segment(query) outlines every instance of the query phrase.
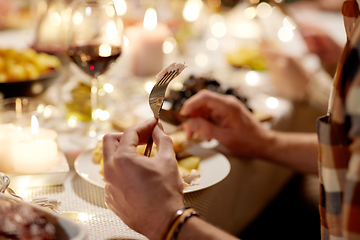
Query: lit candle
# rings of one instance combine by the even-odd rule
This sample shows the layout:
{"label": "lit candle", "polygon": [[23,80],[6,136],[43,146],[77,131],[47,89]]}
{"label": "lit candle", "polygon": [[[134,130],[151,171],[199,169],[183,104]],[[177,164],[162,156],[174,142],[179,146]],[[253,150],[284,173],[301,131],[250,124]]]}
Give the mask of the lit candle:
{"label": "lit candle", "polygon": [[132,51],[132,71],[134,75],[139,76],[148,76],[153,75],[159,72],[163,67],[163,63],[164,53],[162,49],[162,45],[167,37],[171,36],[171,32],[165,24],[157,22],[157,15],[155,9],[149,8],[146,12],[144,19],[143,24],[139,24],[133,27],[129,28],[129,35],[128,35]]}
{"label": "lit candle", "polygon": [[53,130],[40,128],[36,117],[33,115],[32,120],[31,127],[23,128],[15,135],[19,137],[14,143],[12,147],[11,154],[13,158],[14,170],[17,173],[33,174],[36,173],[43,173],[48,171],[57,164],[58,148],[56,141],[57,133]]}

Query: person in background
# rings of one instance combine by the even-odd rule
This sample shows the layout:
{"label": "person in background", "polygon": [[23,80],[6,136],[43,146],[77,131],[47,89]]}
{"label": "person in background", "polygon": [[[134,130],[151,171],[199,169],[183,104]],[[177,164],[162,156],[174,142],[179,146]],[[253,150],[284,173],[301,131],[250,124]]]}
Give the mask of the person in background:
{"label": "person in background", "polygon": [[309,53],[316,54],[319,58],[321,62],[321,67],[312,73],[304,67],[303,60],[286,54],[267,43],[263,43],[261,49],[267,63],[269,73],[273,83],[276,87],[279,96],[283,97],[292,101],[299,102],[308,102],[309,106],[324,114],[326,113],[334,75],[343,48],[336,43],[324,30],[318,27],[309,25],[303,25],[298,27],[309,50]]}

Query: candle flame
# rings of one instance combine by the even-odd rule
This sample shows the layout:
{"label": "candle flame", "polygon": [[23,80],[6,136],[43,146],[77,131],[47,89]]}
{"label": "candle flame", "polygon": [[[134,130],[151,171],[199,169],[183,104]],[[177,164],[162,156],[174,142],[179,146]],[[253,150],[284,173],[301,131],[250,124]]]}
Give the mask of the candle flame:
{"label": "candle flame", "polygon": [[37,135],[39,132],[39,123],[37,117],[34,115],[32,115],[31,120],[31,134],[33,135]]}
{"label": "candle flame", "polygon": [[201,10],[203,5],[202,1],[198,0],[188,0],[185,5],[184,9],[183,10],[183,17],[184,17],[186,21],[193,22],[198,19]]}
{"label": "candle flame", "polygon": [[15,111],[17,115],[20,115],[22,112],[22,102],[20,98],[16,98],[15,103]]}
{"label": "candle flame", "polygon": [[125,1],[123,0],[114,0],[114,3],[117,14],[121,16],[125,14],[127,11],[127,5]]}
{"label": "candle flame", "polygon": [[146,11],[143,23],[144,28],[147,30],[153,30],[157,25],[157,14],[155,9],[151,8],[150,8]]}

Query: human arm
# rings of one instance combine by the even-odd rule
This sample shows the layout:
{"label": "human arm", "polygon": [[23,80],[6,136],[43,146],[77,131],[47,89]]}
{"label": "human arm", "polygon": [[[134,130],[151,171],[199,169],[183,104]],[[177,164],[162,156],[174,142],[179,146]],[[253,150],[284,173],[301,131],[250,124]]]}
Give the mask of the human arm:
{"label": "human arm", "polygon": [[323,29],[317,26],[307,24],[299,25],[299,29],[304,40],[308,48],[310,53],[316,54],[320,59],[322,66],[329,74],[334,75],[337,65],[340,59],[341,54],[344,46],[341,46]]}
{"label": "human arm", "polygon": [[306,88],[310,78],[311,74],[305,67],[302,62],[302,58],[297,58],[283,52],[279,49],[268,43],[264,42],[261,45],[261,51],[266,60],[266,62],[270,78],[272,83],[275,87],[277,95],[290,100],[300,102],[306,100]]}
{"label": "human arm", "polygon": [[194,134],[202,140],[210,140],[214,137],[222,145],[235,155],[242,157],[262,158],[290,167],[295,170],[306,173],[317,173],[317,160],[318,146],[316,134],[308,133],[286,133],[265,129],[262,125],[243,104],[234,97],[229,95],[223,95],[206,90],[202,90],[185,102],[180,112],[181,115],[191,117],[183,125],[184,129],[187,133],[190,139]]}
{"label": "human arm", "polygon": [[[105,201],[109,209],[119,216],[128,226],[151,239],[160,239],[164,231],[174,212],[178,209],[184,206],[183,199],[183,189],[181,180],[178,171],[172,143],[171,139],[165,134],[157,124],[156,119],[151,119],[143,123],[125,130],[123,134],[108,134],[104,136],[103,143],[104,176],[107,183],[105,189]],[[177,239],[236,239],[219,229],[212,226],[199,218],[191,217],[183,226]],[[157,147],[158,152],[156,156],[150,158],[136,153],[136,146],[147,142],[152,130],[153,130],[152,136]]]}
{"label": "human arm", "polygon": [[275,87],[278,95],[293,101],[307,101],[311,107],[317,109],[325,114],[327,110],[328,101],[333,83],[333,77],[342,49],[333,39],[322,30],[313,26],[304,25],[300,27],[302,34],[310,52],[318,56],[321,62],[321,66],[314,67],[310,67],[307,57],[303,59],[294,57],[284,53],[280,50],[267,43],[263,43],[261,49],[264,56],[267,61],[268,69],[271,80]]}

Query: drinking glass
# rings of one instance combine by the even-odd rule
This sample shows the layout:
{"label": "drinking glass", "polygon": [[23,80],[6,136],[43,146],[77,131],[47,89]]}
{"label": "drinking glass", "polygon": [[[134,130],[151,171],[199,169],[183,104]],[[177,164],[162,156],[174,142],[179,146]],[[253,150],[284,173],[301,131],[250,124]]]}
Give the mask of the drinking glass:
{"label": "drinking glass", "polygon": [[99,126],[99,121],[95,111],[98,109],[98,77],[106,72],[122,53],[123,31],[123,27],[121,19],[117,14],[114,2],[109,0],[78,0],[73,3],[67,45],[67,54],[74,63],[85,73],[91,77],[90,103],[91,107],[91,124],[88,132],[89,136],[94,137],[98,134]]}

